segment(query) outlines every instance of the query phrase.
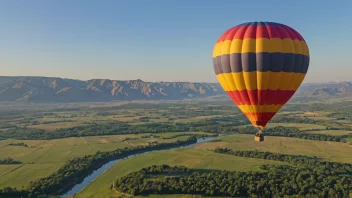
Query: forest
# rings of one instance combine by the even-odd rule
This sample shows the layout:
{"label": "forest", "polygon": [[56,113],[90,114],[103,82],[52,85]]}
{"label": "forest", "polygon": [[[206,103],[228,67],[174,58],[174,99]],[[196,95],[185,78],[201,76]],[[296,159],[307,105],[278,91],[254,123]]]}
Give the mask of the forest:
{"label": "forest", "polygon": [[216,149],[215,152],[245,157],[259,158],[269,160],[285,161],[291,165],[261,165],[262,172],[246,172],[211,170],[213,171],[201,170],[194,170],[183,167],[170,167],[169,165],[151,166],[129,174],[116,180],[112,187],[121,192],[133,195],[164,194],[197,194],[211,196],[229,196],[233,197],[237,196],[254,197],[314,197],[319,198],[342,197],[348,198],[352,188],[352,164],[345,164],[319,161],[319,159],[300,156],[289,155],[255,151],[233,151],[229,149]]}

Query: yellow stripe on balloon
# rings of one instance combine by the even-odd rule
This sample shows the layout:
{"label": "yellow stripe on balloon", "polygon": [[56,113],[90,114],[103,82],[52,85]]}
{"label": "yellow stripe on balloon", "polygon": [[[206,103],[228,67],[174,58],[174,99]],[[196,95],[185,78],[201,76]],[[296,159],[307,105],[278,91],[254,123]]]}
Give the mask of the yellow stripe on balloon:
{"label": "yellow stripe on balloon", "polygon": [[277,112],[282,108],[283,104],[279,104],[281,105],[238,105],[238,106],[243,113],[256,113],[273,112]]}
{"label": "yellow stripe on balloon", "polygon": [[215,44],[213,52],[213,58],[219,56],[226,54],[239,53],[259,53],[263,52],[272,53],[287,53],[300,54],[304,55],[309,56],[309,50],[307,45],[304,41],[294,40],[289,38],[281,39],[277,38],[269,39],[265,38],[255,39],[249,38],[244,40],[240,39],[226,40]]}

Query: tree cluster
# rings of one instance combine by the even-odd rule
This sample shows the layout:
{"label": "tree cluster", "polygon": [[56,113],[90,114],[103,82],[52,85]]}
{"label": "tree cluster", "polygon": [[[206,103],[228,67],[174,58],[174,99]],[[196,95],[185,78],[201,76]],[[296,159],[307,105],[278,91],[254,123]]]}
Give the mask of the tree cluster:
{"label": "tree cluster", "polygon": [[8,145],[13,146],[19,146],[28,147],[28,145],[22,142],[18,143],[11,143]]}
{"label": "tree cluster", "polygon": [[10,157],[9,157],[5,159],[0,159],[0,164],[21,164],[21,162],[17,161]]}

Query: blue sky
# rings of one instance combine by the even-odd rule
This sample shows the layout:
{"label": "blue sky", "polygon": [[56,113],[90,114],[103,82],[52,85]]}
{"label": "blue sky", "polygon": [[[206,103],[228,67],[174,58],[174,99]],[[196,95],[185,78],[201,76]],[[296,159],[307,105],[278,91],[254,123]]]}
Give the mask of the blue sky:
{"label": "blue sky", "polygon": [[271,0],[263,1],[243,1],[225,0],[221,1],[195,0],[137,0],[106,0],[102,1],[78,0],[38,0],[34,1],[18,0],[1,0],[0,5],[0,75],[20,76],[50,76],[79,79],[103,78],[124,80],[131,79],[141,79],[147,81],[188,81],[217,82],[213,69],[211,56],[214,44],[220,35],[226,30],[240,23],[251,21],[272,21],[286,24],[300,32],[307,42],[311,53],[310,67],[305,82],[318,82],[352,80],[352,50],[351,27],[352,16],[351,11],[352,1],[348,0],[334,1],[303,0],[287,1]]}

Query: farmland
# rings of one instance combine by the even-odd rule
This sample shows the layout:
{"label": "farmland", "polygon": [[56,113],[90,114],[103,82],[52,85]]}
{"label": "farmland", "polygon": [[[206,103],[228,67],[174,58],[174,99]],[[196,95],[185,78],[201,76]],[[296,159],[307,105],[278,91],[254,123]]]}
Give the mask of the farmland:
{"label": "farmland", "polygon": [[[40,104],[4,103],[0,111],[0,140],[0,160],[9,157],[22,164],[0,164],[0,189],[6,187],[15,187],[19,189],[27,189],[30,183],[55,173],[70,160],[99,152],[109,152],[118,149],[133,148],[155,144],[182,141],[193,135],[198,137],[220,135],[224,135],[209,142],[201,143],[188,148],[150,153],[124,160],[118,163],[99,177],[78,194],[78,197],[100,196],[104,197],[114,194],[109,187],[115,179],[147,166],[155,164],[183,165],[189,168],[207,170],[261,171],[260,166],[264,164],[284,165],[284,162],[256,159],[250,159],[237,156],[228,156],[210,151],[218,147],[239,150],[255,150],[286,154],[298,155],[303,154],[326,161],[352,163],[350,153],[352,149],[351,122],[350,114],[352,107],[346,105],[346,101],[299,103],[290,103],[286,106],[273,118],[264,131],[267,135],[264,142],[258,143],[253,141],[253,135],[256,131],[234,104],[230,100],[216,99],[170,102],[148,102],[144,101],[136,102],[94,103],[64,104]],[[163,195],[152,195],[158,197]]]}

